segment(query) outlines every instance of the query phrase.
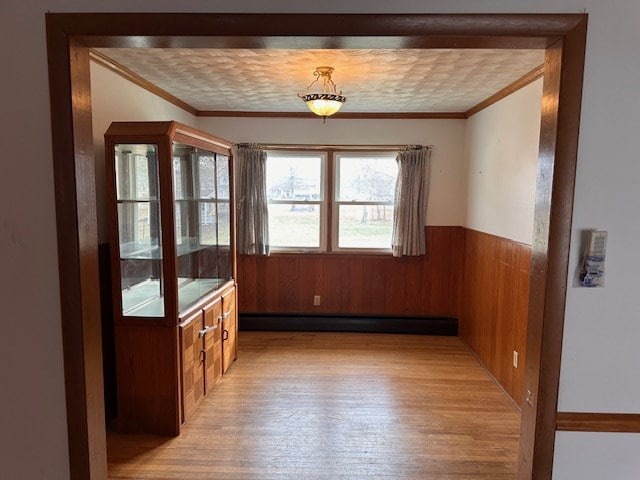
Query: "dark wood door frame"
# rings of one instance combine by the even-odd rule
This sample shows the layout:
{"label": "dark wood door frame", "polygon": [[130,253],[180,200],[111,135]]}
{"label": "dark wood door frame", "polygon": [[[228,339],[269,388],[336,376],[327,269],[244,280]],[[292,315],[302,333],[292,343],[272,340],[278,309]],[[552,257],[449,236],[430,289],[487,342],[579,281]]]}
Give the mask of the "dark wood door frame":
{"label": "dark wood door frame", "polygon": [[578,140],[587,16],[583,14],[553,15],[359,15],[275,14],[46,14],[52,129],[66,397],[71,479],[106,479],[106,449],[102,387],[96,202],[91,121],[89,47],[114,46],[241,48],[546,48],[540,147],[538,168],[525,386],[527,399],[523,407],[518,479],[551,479],[555,431],[575,173]]}

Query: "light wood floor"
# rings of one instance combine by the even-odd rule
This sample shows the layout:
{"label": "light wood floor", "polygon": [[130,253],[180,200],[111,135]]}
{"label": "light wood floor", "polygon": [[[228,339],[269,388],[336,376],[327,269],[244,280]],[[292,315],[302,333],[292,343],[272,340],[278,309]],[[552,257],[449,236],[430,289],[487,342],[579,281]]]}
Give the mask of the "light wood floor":
{"label": "light wood floor", "polygon": [[457,338],[402,335],[240,332],[238,359],[176,438],[141,435],[108,434],[109,479],[307,480],[374,479],[457,480],[515,480],[520,414],[509,399],[495,384]]}

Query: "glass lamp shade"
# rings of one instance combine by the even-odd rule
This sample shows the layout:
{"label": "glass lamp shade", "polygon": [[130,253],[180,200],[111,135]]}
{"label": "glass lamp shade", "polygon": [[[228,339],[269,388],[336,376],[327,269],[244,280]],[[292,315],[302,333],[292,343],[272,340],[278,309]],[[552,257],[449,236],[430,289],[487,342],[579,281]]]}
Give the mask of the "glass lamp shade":
{"label": "glass lamp shade", "polygon": [[334,114],[339,111],[342,105],[347,100],[344,96],[333,94],[311,94],[301,97],[306,103],[309,109],[318,116],[326,117]]}

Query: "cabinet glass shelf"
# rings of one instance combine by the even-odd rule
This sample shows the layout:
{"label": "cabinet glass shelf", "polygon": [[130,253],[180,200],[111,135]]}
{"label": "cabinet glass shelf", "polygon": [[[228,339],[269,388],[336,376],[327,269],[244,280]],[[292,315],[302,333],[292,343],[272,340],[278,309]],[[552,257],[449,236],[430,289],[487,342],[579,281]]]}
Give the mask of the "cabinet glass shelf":
{"label": "cabinet glass shelf", "polygon": [[230,146],[217,139],[174,122],[115,122],[105,135],[112,216],[115,220],[113,244],[117,253],[115,276],[119,279],[113,290],[121,292],[120,299],[113,304],[123,317],[162,319],[166,323],[176,323],[178,313],[233,278],[232,226],[231,215]]}

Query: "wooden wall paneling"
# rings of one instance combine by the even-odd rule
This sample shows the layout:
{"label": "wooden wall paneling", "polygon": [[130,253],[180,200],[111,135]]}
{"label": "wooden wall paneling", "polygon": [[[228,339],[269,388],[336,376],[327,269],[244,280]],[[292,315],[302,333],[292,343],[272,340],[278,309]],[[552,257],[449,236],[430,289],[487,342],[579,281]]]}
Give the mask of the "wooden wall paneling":
{"label": "wooden wall paneling", "polygon": [[[261,256],[256,258],[256,295],[257,299],[256,304],[256,311],[260,311],[264,312],[268,311],[266,302],[267,298],[267,274],[266,267],[267,257]],[[241,284],[238,289],[241,295],[244,287]]]}
{"label": "wooden wall paneling", "polygon": [[298,258],[295,256],[289,256],[278,259],[277,264],[277,277],[274,279],[278,294],[277,305],[277,312],[283,311],[298,310],[299,306],[298,301]]}
{"label": "wooden wall paneling", "polygon": [[301,255],[298,260],[298,311],[302,313],[309,313],[314,311],[318,307],[314,307],[313,303],[313,299],[315,292],[315,260]]}
{"label": "wooden wall paneling", "polygon": [[[395,258],[388,255],[302,254],[276,254],[269,257],[240,256],[238,277],[241,313],[326,313],[419,316],[456,316],[452,306],[460,304],[462,286],[455,283],[462,281],[462,269],[464,241],[464,229],[457,227],[426,227],[429,238],[428,254],[424,256]],[[316,294],[321,296],[321,306],[313,306],[313,298]]]}
{"label": "wooden wall paneling", "polygon": [[497,290],[498,286],[496,282],[498,274],[498,265],[496,252],[497,246],[497,241],[496,237],[485,235],[483,237],[484,249],[487,261],[482,262],[482,266],[481,303],[483,308],[482,313],[482,329],[481,340],[482,350],[489,364],[495,368],[496,362],[496,343],[495,338],[497,307],[497,300],[499,296]]}
{"label": "wooden wall paneling", "polygon": [[279,290],[278,283],[278,263],[280,262],[280,258],[276,257],[265,257],[265,297],[264,301],[265,305],[265,311],[270,312],[278,312],[278,307]]}
{"label": "wooden wall paneling", "polygon": [[[238,285],[243,284],[250,284],[250,282],[244,280],[244,268],[243,264],[245,255],[237,255],[237,262],[236,273],[234,277],[233,277]],[[238,299],[238,303],[239,309],[244,311],[245,307],[244,302],[248,301],[249,295],[245,295]],[[252,278],[255,279],[255,276]]]}
{"label": "wooden wall paneling", "polygon": [[517,289],[519,274],[518,253],[521,247],[520,244],[513,242],[507,242],[507,258],[506,258],[508,273],[504,287],[506,304],[505,303],[504,312],[506,331],[502,360],[505,373],[505,380],[508,386],[508,391],[513,392],[514,377],[517,373],[513,365],[513,352],[516,348],[517,310]]}
{"label": "wooden wall paneling", "polygon": [[257,261],[255,256],[247,255],[238,256],[238,274],[237,283],[242,286],[242,290],[239,296],[239,308],[241,311],[254,312],[258,310],[257,306],[258,298],[258,280]]}
{"label": "wooden wall paneling", "polygon": [[430,279],[429,296],[430,314],[437,316],[449,316],[449,299],[450,287],[449,283],[450,265],[452,252],[451,237],[451,228],[431,228],[427,230],[428,243],[426,247],[430,250],[427,254],[428,268]]}
{"label": "wooden wall paneling", "polygon": [[351,281],[350,274],[350,259],[346,257],[342,259],[341,284],[341,290],[340,294],[341,296],[339,312],[349,312],[350,310]]}
{"label": "wooden wall paneling", "polygon": [[372,287],[374,278],[377,274],[374,270],[374,266],[372,260],[366,257],[363,261],[363,268],[362,272],[363,280],[363,291],[362,309],[361,314],[371,314],[374,312],[373,299],[373,289]]}
{"label": "wooden wall paneling", "polygon": [[[460,313],[460,337],[478,357],[488,370],[511,396],[517,404],[521,404],[525,357],[524,336],[527,326],[529,260],[531,247],[510,240],[471,230],[467,230],[464,236],[464,271],[462,280],[463,298]],[[515,369],[512,364],[514,350],[519,351],[519,368]]]}
{"label": "wooden wall paneling", "polygon": [[449,315],[453,317],[459,317],[460,313],[462,292],[465,244],[465,229],[461,227],[455,227],[452,232],[452,237],[451,241],[452,249],[452,253],[450,261],[449,284],[450,293],[449,298]]}
{"label": "wooden wall paneling", "polygon": [[320,305],[314,307],[314,312],[326,313],[326,302],[322,300],[324,296],[324,267],[322,258],[316,257],[314,259],[314,294],[320,295]]}
{"label": "wooden wall paneling", "polygon": [[529,291],[531,272],[532,251],[530,246],[522,246],[518,253],[518,272],[516,310],[516,324],[515,341],[516,349],[519,353],[519,365],[517,370],[514,374],[512,393],[514,400],[521,406],[524,396],[524,381],[527,352],[527,334],[529,310]]}
{"label": "wooden wall paneling", "polygon": [[475,235],[473,231],[467,230],[465,241],[465,270],[463,276],[463,289],[461,314],[459,321],[459,327],[460,335],[472,350],[481,355],[479,350],[478,339],[480,338],[479,329],[480,322],[473,321],[480,311],[480,307],[479,300],[481,296],[479,287],[481,284],[479,258],[479,237]]}
{"label": "wooden wall paneling", "polygon": [[[518,314],[518,288],[520,276],[519,265],[519,253],[522,248],[519,244],[508,242],[506,263],[508,271],[504,288],[505,294],[505,319],[506,331],[503,352],[504,357],[502,361],[507,389],[516,403],[520,402],[515,398],[514,381],[518,373],[516,369],[513,365],[513,351],[517,349],[519,356],[520,354],[517,343]],[[518,362],[520,365],[520,356]]]}
{"label": "wooden wall paneling", "polygon": [[365,288],[364,265],[364,261],[362,257],[355,257],[347,259],[346,263],[348,265],[349,293],[349,308],[345,311],[352,314],[358,314],[364,312],[364,292]]}
{"label": "wooden wall paneling", "polygon": [[483,263],[483,259],[486,254],[486,243],[482,237],[473,235],[475,237],[477,250],[472,252],[475,263],[475,270],[472,270],[473,277],[472,290],[474,297],[473,309],[467,311],[468,316],[466,321],[471,320],[473,334],[472,338],[475,343],[474,351],[483,358],[488,360],[482,339],[484,334],[482,325],[486,323],[485,319],[487,306],[484,302],[483,285],[486,280],[484,272],[485,268]]}
{"label": "wooden wall paneling", "polygon": [[507,262],[508,248],[507,242],[500,239],[496,241],[496,257],[494,261],[496,268],[496,274],[494,287],[493,291],[495,296],[494,331],[494,356],[493,361],[495,376],[500,384],[508,388],[508,382],[507,377],[509,373],[505,367],[503,358],[508,347],[508,328],[507,324],[508,320],[507,315],[508,303],[507,278],[510,272]]}
{"label": "wooden wall paneling", "polygon": [[368,277],[365,275],[365,292],[368,284],[369,286],[371,313],[376,315],[385,313],[385,308],[387,279],[388,277],[387,268],[389,260],[382,258],[373,258],[366,262],[370,265],[372,275]]}
{"label": "wooden wall paneling", "polygon": [[430,260],[436,247],[431,242],[431,236],[430,232],[433,227],[425,227],[425,236],[427,244],[426,247],[426,254],[420,258],[422,278],[420,293],[421,302],[420,305],[420,311],[422,316],[426,316],[430,314],[431,310],[431,298],[430,293],[432,281],[431,272],[431,265]]}
{"label": "wooden wall paneling", "polygon": [[404,295],[402,295],[404,301],[403,310],[405,315],[410,316],[418,316],[422,315],[423,307],[423,293],[428,290],[428,277],[425,273],[425,265],[426,263],[425,256],[420,257],[413,258],[405,262],[404,275]]}
{"label": "wooden wall paneling", "polygon": [[324,312],[331,313],[339,313],[341,309],[342,299],[342,277],[344,269],[343,266],[343,258],[326,258],[323,262],[324,271],[323,276],[323,294],[321,300]]}
{"label": "wooden wall paneling", "polygon": [[388,315],[406,315],[405,306],[405,300],[407,293],[406,267],[408,263],[420,261],[420,258],[408,257],[392,258],[386,262],[387,266],[386,277],[385,308],[384,313]]}

